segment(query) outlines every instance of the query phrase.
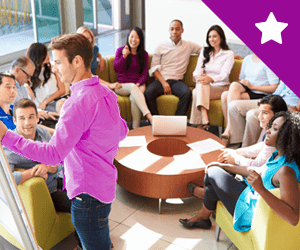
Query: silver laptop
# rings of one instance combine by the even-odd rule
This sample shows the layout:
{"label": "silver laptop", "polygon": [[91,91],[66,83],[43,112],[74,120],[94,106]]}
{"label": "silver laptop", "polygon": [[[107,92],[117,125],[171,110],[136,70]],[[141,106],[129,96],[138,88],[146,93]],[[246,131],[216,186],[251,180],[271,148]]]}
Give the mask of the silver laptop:
{"label": "silver laptop", "polygon": [[152,134],[155,135],[165,135],[182,136],[186,135],[187,131],[187,116],[165,116],[155,115],[153,116],[152,129]]}

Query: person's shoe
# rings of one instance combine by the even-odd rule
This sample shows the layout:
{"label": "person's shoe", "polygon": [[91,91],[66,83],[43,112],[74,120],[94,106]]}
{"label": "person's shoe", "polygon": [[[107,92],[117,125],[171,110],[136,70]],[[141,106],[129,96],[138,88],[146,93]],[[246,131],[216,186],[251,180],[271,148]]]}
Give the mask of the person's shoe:
{"label": "person's shoe", "polygon": [[211,223],[210,219],[205,220],[201,221],[191,222],[187,219],[179,219],[179,222],[186,228],[193,228],[210,229],[211,227]]}
{"label": "person's shoe", "polygon": [[198,184],[197,186],[197,184],[193,182],[189,182],[187,185],[188,190],[194,197],[198,197],[194,195],[194,192],[195,188],[199,186]]}
{"label": "person's shoe", "polygon": [[209,122],[205,124],[202,124],[202,129],[206,131],[208,131],[210,127],[210,123]]}

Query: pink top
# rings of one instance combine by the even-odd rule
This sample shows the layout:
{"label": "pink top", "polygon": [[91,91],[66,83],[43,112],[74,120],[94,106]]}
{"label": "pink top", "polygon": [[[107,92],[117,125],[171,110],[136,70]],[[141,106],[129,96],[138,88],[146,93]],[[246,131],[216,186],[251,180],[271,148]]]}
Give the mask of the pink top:
{"label": "pink top", "polygon": [[2,140],[2,144],[13,151],[22,155],[32,160],[45,164],[55,166],[63,161],[64,169],[64,187],[66,187],[69,200],[82,193],[88,194],[104,203],[109,203],[113,201],[115,197],[117,174],[117,170],[113,164],[114,158],[118,151],[118,143],[125,138],[128,132],[128,128],[125,121],[121,118],[119,109],[117,96],[109,89],[105,86],[99,83],[98,76],[78,82],[70,88],[72,93],[70,98],[66,100],[61,110],[61,114],[54,133],[49,143],[43,143],[26,139],[18,134],[8,130]]}

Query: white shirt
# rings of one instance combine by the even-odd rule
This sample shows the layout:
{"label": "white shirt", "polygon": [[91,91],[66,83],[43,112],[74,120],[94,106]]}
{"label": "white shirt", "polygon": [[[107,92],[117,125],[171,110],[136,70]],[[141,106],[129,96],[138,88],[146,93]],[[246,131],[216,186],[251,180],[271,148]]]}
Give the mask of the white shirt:
{"label": "white shirt", "polygon": [[222,50],[222,49],[214,56],[211,54],[209,62],[205,64],[205,68],[202,68],[203,62],[205,60],[204,55],[204,50],[202,50],[200,55],[198,59],[197,65],[194,72],[193,73],[194,81],[196,82],[195,76],[199,75],[204,74],[204,69],[206,75],[211,77],[214,81],[213,84],[220,85],[228,85],[230,84],[229,80],[229,76],[231,72],[232,68],[234,64],[234,53],[230,50]]}
{"label": "white shirt", "polygon": [[199,54],[202,48],[201,46],[195,43],[189,41],[185,41],[181,40],[177,45],[170,39],[170,40],[164,42],[160,44],[155,50],[153,54],[153,58],[151,63],[151,67],[149,71],[149,75],[152,76],[155,71],[159,69],[160,73],[165,80],[171,79],[176,80],[182,80],[187,69],[189,63],[189,59],[191,54]]}
{"label": "white shirt", "polygon": [[276,149],[276,148],[271,146],[267,146],[264,142],[260,142],[251,146],[243,148],[237,149],[236,152],[238,154],[235,158],[235,164],[246,167],[249,166],[260,167],[264,165],[271,156],[272,154]]}
{"label": "white shirt", "polygon": [[[34,103],[35,103],[37,107],[46,99],[52,95],[58,90],[56,77],[55,76],[52,72],[47,82],[42,87],[42,84],[36,88],[34,90],[36,98],[34,99]],[[43,77],[44,68],[42,68],[39,78],[41,80],[41,84],[44,80],[44,75]]]}

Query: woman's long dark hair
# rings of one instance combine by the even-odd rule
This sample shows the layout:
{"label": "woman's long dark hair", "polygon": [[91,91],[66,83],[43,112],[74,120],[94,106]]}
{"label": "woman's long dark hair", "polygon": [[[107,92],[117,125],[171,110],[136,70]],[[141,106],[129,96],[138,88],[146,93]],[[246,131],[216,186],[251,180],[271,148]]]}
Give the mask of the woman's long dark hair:
{"label": "woman's long dark hair", "polygon": [[282,154],[286,156],[286,162],[290,162],[295,161],[300,170],[300,116],[300,112],[286,111],[288,112],[279,112],[274,115],[269,121],[268,128],[271,127],[275,119],[279,117],[283,117],[284,121],[279,130],[277,135],[276,142],[276,148],[279,149]]}
{"label": "woman's long dark hair", "polygon": [[[136,31],[139,37],[140,41],[140,43],[137,49],[137,55],[139,66],[139,72],[141,75],[143,71],[145,66],[145,54],[144,39],[144,35],[142,30],[138,27],[133,27],[130,31],[127,37],[126,45],[129,47],[130,52],[131,52],[131,48],[128,40],[130,35],[131,31],[134,30]],[[130,67],[132,59],[131,60],[131,55],[130,53],[127,57],[125,69],[128,70]]]}
{"label": "woman's long dark hair", "polygon": [[[39,78],[40,73],[42,69],[43,65],[48,53],[46,45],[45,45],[41,43],[35,43],[31,44],[27,51],[27,55],[34,63],[36,67],[35,71],[32,77],[31,76],[31,81],[33,85],[31,87],[34,92],[35,87],[36,88],[41,84],[41,80]],[[45,69],[43,74],[44,76],[44,80],[43,85],[47,82],[51,75],[51,65],[49,64],[45,64],[44,67]]]}
{"label": "woman's long dark hair", "polygon": [[222,28],[218,25],[215,25],[211,26],[207,33],[206,39],[206,43],[209,45],[206,47],[204,47],[204,58],[205,58],[203,62],[202,68],[205,68],[205,64],[209,62],[211,54],[214,50],[214,48],[210,45],[209,40],[209,33],[213,30],[215,30],[219,35],[221,39],[221,41],[220,45],[221,49],[225,50],[229,50],[229,48],[226,42],[226,37],[224,32]]}

